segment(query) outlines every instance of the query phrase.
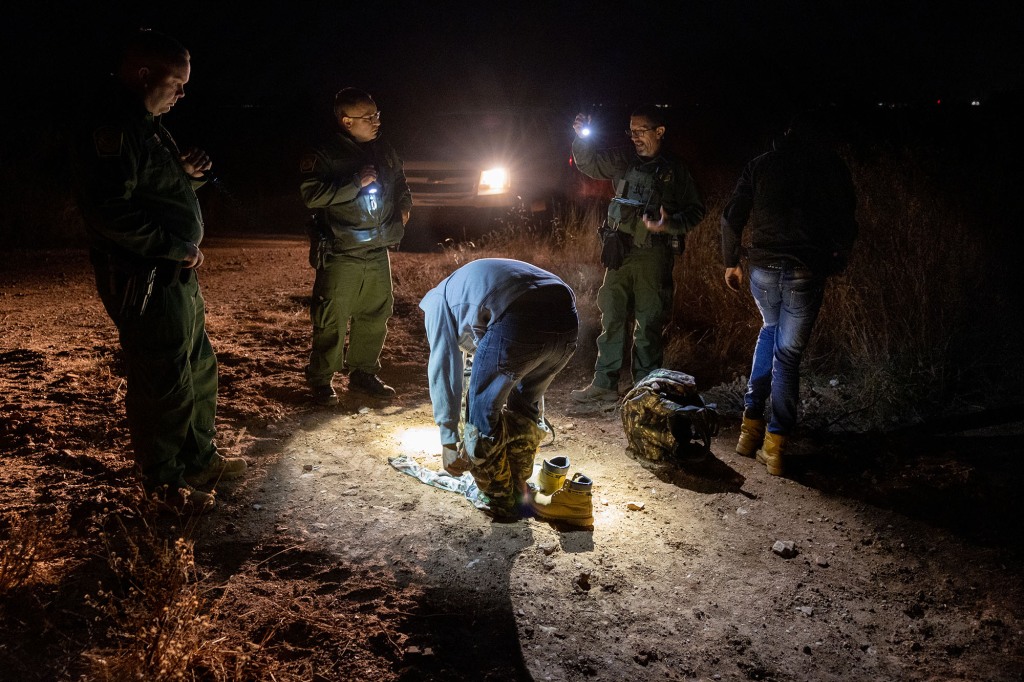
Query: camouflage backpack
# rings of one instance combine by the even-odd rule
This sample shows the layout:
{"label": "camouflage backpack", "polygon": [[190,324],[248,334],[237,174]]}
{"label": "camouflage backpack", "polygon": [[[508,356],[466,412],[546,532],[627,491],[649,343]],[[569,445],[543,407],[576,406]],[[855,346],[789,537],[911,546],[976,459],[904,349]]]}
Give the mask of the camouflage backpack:
{"label": "camouflage backpack", "polygon": [[703,460],[710,451],[712,437],[718,433],[717,413],[714,404],[706,405],[696,389],[695,378],[684,373],[658,368],[635,385],[624,398],[621,410],[623,426],[628,442],[628,453],[637,458],[654,462],[694,462]]}

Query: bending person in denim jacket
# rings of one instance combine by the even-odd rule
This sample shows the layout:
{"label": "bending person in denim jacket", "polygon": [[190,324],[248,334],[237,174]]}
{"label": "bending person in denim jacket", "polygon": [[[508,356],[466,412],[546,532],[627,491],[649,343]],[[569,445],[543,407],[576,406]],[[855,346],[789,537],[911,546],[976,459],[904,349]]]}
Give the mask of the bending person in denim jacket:
{"label": "bending person in denim jacket", "polygon": [[[566,365],[577,348],[578,324],[574,293],[559,277],[525,262],[510,259],[488,258],[472,261],[457,270],[426,294],[421,302],[430,349],[428,377],[435,421],[440,429],[445,468],[455,476],[469,469],[482,492],[488,496],[493,516],[504,519],[518,518],[537,449],[546,432],[542,399],[552,380]],[[463,404],[465,354],[473,356],[469,384]],[[460,421],[465,423],[460,436]]]}

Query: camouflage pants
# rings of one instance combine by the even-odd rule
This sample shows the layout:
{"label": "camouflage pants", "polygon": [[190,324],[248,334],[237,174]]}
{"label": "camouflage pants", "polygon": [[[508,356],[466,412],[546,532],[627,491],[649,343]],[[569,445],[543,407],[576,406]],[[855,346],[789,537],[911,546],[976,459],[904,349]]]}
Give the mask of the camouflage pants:
{"label": "camouflage pants", "polygon": [[509,499],[521,491],[532,470],[534,455],[546,432],[543,426],[543,398],[554,377],[565,367],[577,347],[578,321],[571,293],[561,287],[537,290],[536,298],[527,299],[508,310],[490,326],[478,345],[474,355],[466,398],[467,412],[463,443],[479,488],[490,497]]}
{"label": "camouflage pants", "polygon": [[473,463],[472,474],[480,490],[491,496],[504,496],[522,491],[533,470],[534,462],[540,444],[549,433],[547,427],[522,414],[505,408],[500,413],[497,427],[491,436],[482,436],[472,424],[467,425],[467,441],[471,437],[476,443],[476,455],[470,458]]}

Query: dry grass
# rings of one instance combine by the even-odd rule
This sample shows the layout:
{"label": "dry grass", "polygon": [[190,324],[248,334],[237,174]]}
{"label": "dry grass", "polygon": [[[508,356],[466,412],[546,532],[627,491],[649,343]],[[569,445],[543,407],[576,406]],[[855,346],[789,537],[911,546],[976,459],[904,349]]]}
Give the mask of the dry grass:
{"label": "dry grass", "polygon": [[4,518],[0,524],[4,534],[0,538],[0,595],[5,595],[13,592],[26,584],[38,562],[43,561],[54,553],[54,538],[50,528],[50,521],[13,513]]}
{"label": "dry grass", "polygon": [[185,536],[171,541],[164,537],[144,518],[140,528],[129,529],[120,516],[112,516],[99,534],[115,584],[106,588],[101,584],[95,595],[86,595],[86,601],[110,627],[106,637],[112,645],[85,652],[88,679],[105,680],[152,680],[156,681],[193,679],[192,668],[212,647],[208,635],[211,629],[211,620],[194,559],[192,540]]}
{"label": "dry grass", "polygon": [[[988,303],[984,317],[979,316],[977,291],[991,271],[993,254],[983,228],[952,200],[913,154],[889,151],[876,154],[867,161],[850,161],[858,196],[859,239],[847,273],[830,279],[824,305],[803,367],[810,423],[862,430],[879,429],[919,420],[949,405],[956,395],[984,390],[970,384],[977,368],[970,344],[1002,338],[999,321],[1011,315],[1009,302],[998,296]],[[667,331],[666,366],[692,373],[704,388],[715,387],[715,398],[737,410],[761,317],[749,294],[732,292],[723,283],[718,220],[732,186],[706,187],[707,217],[686,239],[686,254],[676,262],[674,308]],[[592,342],[601,329],[595,301],[603,273],[595,231],[603,212],[603,205],[559,214],[548,229],[514,217],[504,229],[472,244],[453,245],[446,253],[451,269],[472,258],[497,256],[523,259],[555,272],[575,289],[580,304],[582,342]],[[997,362],[1004,382],[1022,375],[1020,359],[1004,355]]]}

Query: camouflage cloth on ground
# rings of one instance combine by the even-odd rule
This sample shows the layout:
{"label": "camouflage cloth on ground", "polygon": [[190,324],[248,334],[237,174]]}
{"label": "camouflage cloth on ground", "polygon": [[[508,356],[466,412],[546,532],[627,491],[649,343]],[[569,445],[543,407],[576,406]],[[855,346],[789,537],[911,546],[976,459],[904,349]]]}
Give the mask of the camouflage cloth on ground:
{"label": "camouflage cloth on ground", "polygon": [[711,439],[718,431],[717,416],[714,405],[706,405],[697,391],[694,378],[684,373],[658,368],[642,380],[625,396],[621,410],[623,426],[628,442],[628,451],[632,456],[651,461],[696,461],[702,459],[710,452]]}

